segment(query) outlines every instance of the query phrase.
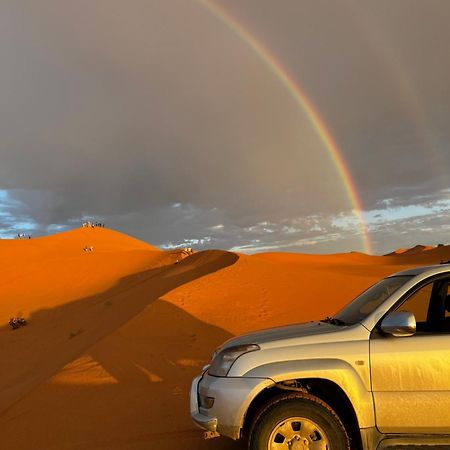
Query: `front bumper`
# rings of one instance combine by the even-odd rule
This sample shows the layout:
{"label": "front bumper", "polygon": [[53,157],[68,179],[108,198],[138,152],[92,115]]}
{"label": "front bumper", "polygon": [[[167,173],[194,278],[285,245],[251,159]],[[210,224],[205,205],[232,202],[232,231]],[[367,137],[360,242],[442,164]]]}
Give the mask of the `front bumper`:
{"label": "front bumper", "polygon": [[[229,377],[214,377],[209,375],[205,373],[195,378],[192,383],[190,398],[190,405],[191,417],[195,424],[204,430],[217,433],[235,439],[239,439],[241,435],[245,414],[252,400],[264,389],[274,384],[271,379],[263,378]],[[209,409],[201,408],[198,401],[199,394],[214,398],[214,405]]]}
{"label": "front bumper", "polygon": [[217,430],[217,418],[204,415],[199,412],[198,397],[198,386],[203,376],[202,375],[195,378],[192,383],[190,395],[190,410],[192,419],[195,424],[200,428],[207,431],[216,432]]}

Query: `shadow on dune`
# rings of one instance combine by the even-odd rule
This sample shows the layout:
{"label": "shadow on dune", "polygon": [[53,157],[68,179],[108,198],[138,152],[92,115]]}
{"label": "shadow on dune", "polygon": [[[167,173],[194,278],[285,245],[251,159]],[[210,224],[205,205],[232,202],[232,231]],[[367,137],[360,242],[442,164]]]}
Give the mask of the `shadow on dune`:
{"label": "shadow on dune", "polygon": [[190,420],[188,402],[190,382],[209,358],[213,348],[231,336],[228,332],[203,322],[181,309],[160,299],[163,295],[180,286],[234,264],[238,258],[236,254],[220,251],[206,251],[194,255],[177,264],[149,270],[123,278],[111,289],[93,296],[75,301],[54,309],[38,311],[30,317],[29,326],[13,332],[7,326],[0,330],[0,349],[1,355],[0,396],[2,440],[4,447],[44,449],[173,449],[182,447],[191,449],[235,449],[240,447],[228,440],[203,441]]}

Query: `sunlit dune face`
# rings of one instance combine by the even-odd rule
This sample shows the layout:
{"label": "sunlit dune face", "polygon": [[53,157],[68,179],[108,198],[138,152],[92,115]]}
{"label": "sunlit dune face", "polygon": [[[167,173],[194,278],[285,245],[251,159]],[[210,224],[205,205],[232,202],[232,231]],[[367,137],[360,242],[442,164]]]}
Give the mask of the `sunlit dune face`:
{"label": "sunlit dune face", "polygon": [[67,385],[89,386],[112,385],[117,384],[118,380],[111,375],[103,366],[88,355],[86,355],[66,365],[60,373],[52,378],[51,382],[56,384]]}

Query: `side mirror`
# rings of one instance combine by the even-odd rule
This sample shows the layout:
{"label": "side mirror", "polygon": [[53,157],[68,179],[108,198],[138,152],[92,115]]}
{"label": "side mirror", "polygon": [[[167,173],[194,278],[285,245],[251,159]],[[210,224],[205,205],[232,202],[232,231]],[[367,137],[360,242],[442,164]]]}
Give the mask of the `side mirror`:
{"label": "side mirror", "polygon": [[380,327],[383,332],[391,335],[395,337],[399,337],[408,336],[414,335],[416,331],[416,322],[414,314],[410,312],[402,311],[396,311],[386,316],[382,321]]}

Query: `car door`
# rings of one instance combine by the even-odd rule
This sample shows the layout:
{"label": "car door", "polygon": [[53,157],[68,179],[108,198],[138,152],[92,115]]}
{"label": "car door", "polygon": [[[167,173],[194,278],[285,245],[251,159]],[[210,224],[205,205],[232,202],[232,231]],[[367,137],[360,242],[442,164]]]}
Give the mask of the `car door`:
{"label": "car door", "polygon": [[450,434],[450,330],[449,279],[441,277],[423,285],[417,290],[406,295],[395,309],[399,311],[409,311],[415,314],[417,325],[417,331],[413,336],[399,337],[387,336],[376,330],[372,333],[370,344],[371,381],[374,401],[377,428],[384,433],[425,433]]}

